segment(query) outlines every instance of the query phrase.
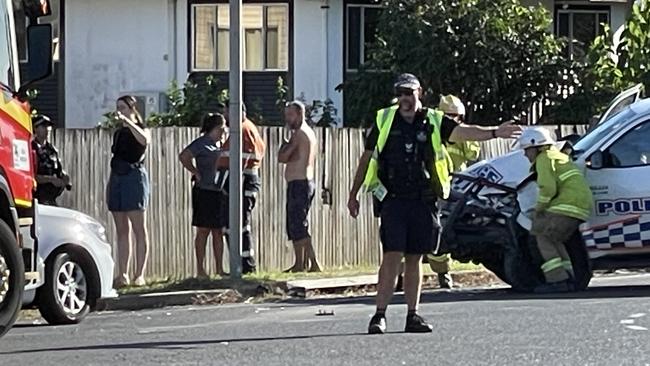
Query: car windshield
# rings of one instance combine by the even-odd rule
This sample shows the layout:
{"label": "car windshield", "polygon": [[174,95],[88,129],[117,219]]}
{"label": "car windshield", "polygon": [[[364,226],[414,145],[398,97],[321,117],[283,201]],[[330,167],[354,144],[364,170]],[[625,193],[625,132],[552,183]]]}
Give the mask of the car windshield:
{"label": "car windshield", "polygon": [[634,118],[637,114],[632,108],[627,108],[618,113],[582,137],[573,147],[573,153],[576,158],[612,132],[621,128],[630,120]]}

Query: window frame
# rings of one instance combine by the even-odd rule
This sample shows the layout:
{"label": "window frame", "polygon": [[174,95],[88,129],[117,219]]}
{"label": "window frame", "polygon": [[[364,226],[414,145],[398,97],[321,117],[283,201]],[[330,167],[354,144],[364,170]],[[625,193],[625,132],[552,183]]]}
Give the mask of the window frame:
{"label": "window frame", "polygon": [[[607,24],[611,26],[611,6],[581,7],[574,7],[570,6],[566,7],[559,3],[555,11],[555,17],[554,32],[557,37],[560,33],[560,15],[564,14],[568,14],[569,18],[569,22],[568,26],[569,34],[567,37],[570,41],[567,45],[568,49],[568,56],[572,61],[574,58],[574,44],[575,40],[574,35],[574,14],[591,14],[598,19],[598,16],[603,14],[607,16]],[[596,25],[600,28],[600,24],[596,18]],[[597,37],[598,35],[598,29],[597,31]]]}
{"label": "window frame", "polygon": [[[288,2],[252,2],[242,4],[242,9],[248,6],[262,6],[262,41],[263,69],[246,69],[245,58],[246,47],[245,38],[241,39],[242,45],[242,72],[289,72],[290,68],[292,52],[290,48],[292,47],[291,38],[291,9]],[[229,3],[219,2],[195,2],[189,4],[189,36],[190,40],[189,47],[189,72],[229,72],[230,68],[224,69],[218,68],[218,55],[219,51],[218,34],[220,30],[227,30],[224,28],[219,28],[218,19],[219,14],[218,11],[219,6],[227,7]],[[196,35],[195,8],[202,7],[214,8],[216,22],[215,27],[216,44],[215,51],[215,68],[209,69],[195,67],[196,55]],[[268,68],[267,42],[268,20],[268,11],[269,7],[281,7],[285,10],[287,25],[286,29],[287,35],[286,50],[287,63],[285,68]],[[229,35],[230,29],[230,23],[227,29]],[[247,28],[243,28],[243,37]],[[275,29],[279,31],[279,27],[270,27]],[[258,30],[261,28],[248,28]]]}
{"label": "window frame", "polygon": [[350,42],[349,43],[350,22],[350,8],[360,8],[360,15],[359,19],[360,23],[359,32],[360,43],[359,58],[360,56],[359,65],[360,66],[364,65],[365,61],[365,10],[368,8],[382,9],[385,7],[381,4],[371,4],[347,3],[345,9],[345,32],[344,36],[345,42],[345,55],[344,59],[345,67],[345,71],[351,73],[359,72],[358,68],[349,68]]}
{"label": "window frame", "polygon": [[[639,123],[634,123],[631,127],[621,134],[615,138],[613,140],[611,143],[605,145],[601,150],[602,151],[609,156],[612,155],[610,151],[612,147],[618,144],[623,139],[630,134],[635,132],[638,128],[647,128],[650,124],[650,119],[644,118]],[[646,167],[650,168],[650,163],[646,164],[629,165],[621,166],[613,166],[607,165],[603,166],[603,169],[628,169],[635,168]]]}

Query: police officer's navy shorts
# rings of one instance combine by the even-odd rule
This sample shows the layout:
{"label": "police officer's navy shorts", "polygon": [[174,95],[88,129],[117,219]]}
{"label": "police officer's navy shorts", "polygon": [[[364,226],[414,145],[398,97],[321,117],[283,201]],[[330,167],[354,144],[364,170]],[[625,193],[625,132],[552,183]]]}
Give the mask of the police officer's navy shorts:
{"label": "police officer's navy shorts", "polygon": [[125,174],[119,174],[112,169],[107,188],[107,203],[109,211],[114,212],[118,212],[141,211],[146,209],[148,205],[150,192],[149,179],[147,172],[144,167],[140,166],[139,168],[132,168],[120,173]]}
{"label": "police officer's navy shorts", "polygon": [[308,216],[315,193],[315,185],[313,181],[309,180],[296,180],[288,182],[287,192],[286,215],[286,228],[289,240],[293,241],[297,241],[310,238]]}
{"label": "police officer's navy shorts", "polygon": [[425,255],[432,252],[437,244],[440,227],[437,216],[437,211],[434,204],[417,199],[386,198],[382,203],[380,234],[383,252],[398,252],[410,255]]}

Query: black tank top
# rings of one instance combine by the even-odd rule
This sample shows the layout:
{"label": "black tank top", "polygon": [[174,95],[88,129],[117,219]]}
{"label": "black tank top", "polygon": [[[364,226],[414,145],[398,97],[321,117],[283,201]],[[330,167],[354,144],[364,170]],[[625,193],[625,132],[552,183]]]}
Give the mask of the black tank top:
{"label": "black tank top", "polygon": [[147,147],[138,142],[132,132],[128,127],[123,127],[116,131],[113,137],[112,153],[114,159],[116,158],[131,164],[142,162]]}

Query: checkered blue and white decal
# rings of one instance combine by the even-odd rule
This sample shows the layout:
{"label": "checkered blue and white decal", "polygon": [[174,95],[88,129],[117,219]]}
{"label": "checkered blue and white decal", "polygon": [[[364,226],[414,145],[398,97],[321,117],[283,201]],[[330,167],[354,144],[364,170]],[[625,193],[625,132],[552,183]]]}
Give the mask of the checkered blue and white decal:
{"label": "checkered blue and white decal", "polygon": [[637,248],[650,247],[650,217],[632,216],[631,217],[604,225],[600,225],[589,228],[585,228],[586,224],[582,226],[582,236],[588,250],[599,250]]}

